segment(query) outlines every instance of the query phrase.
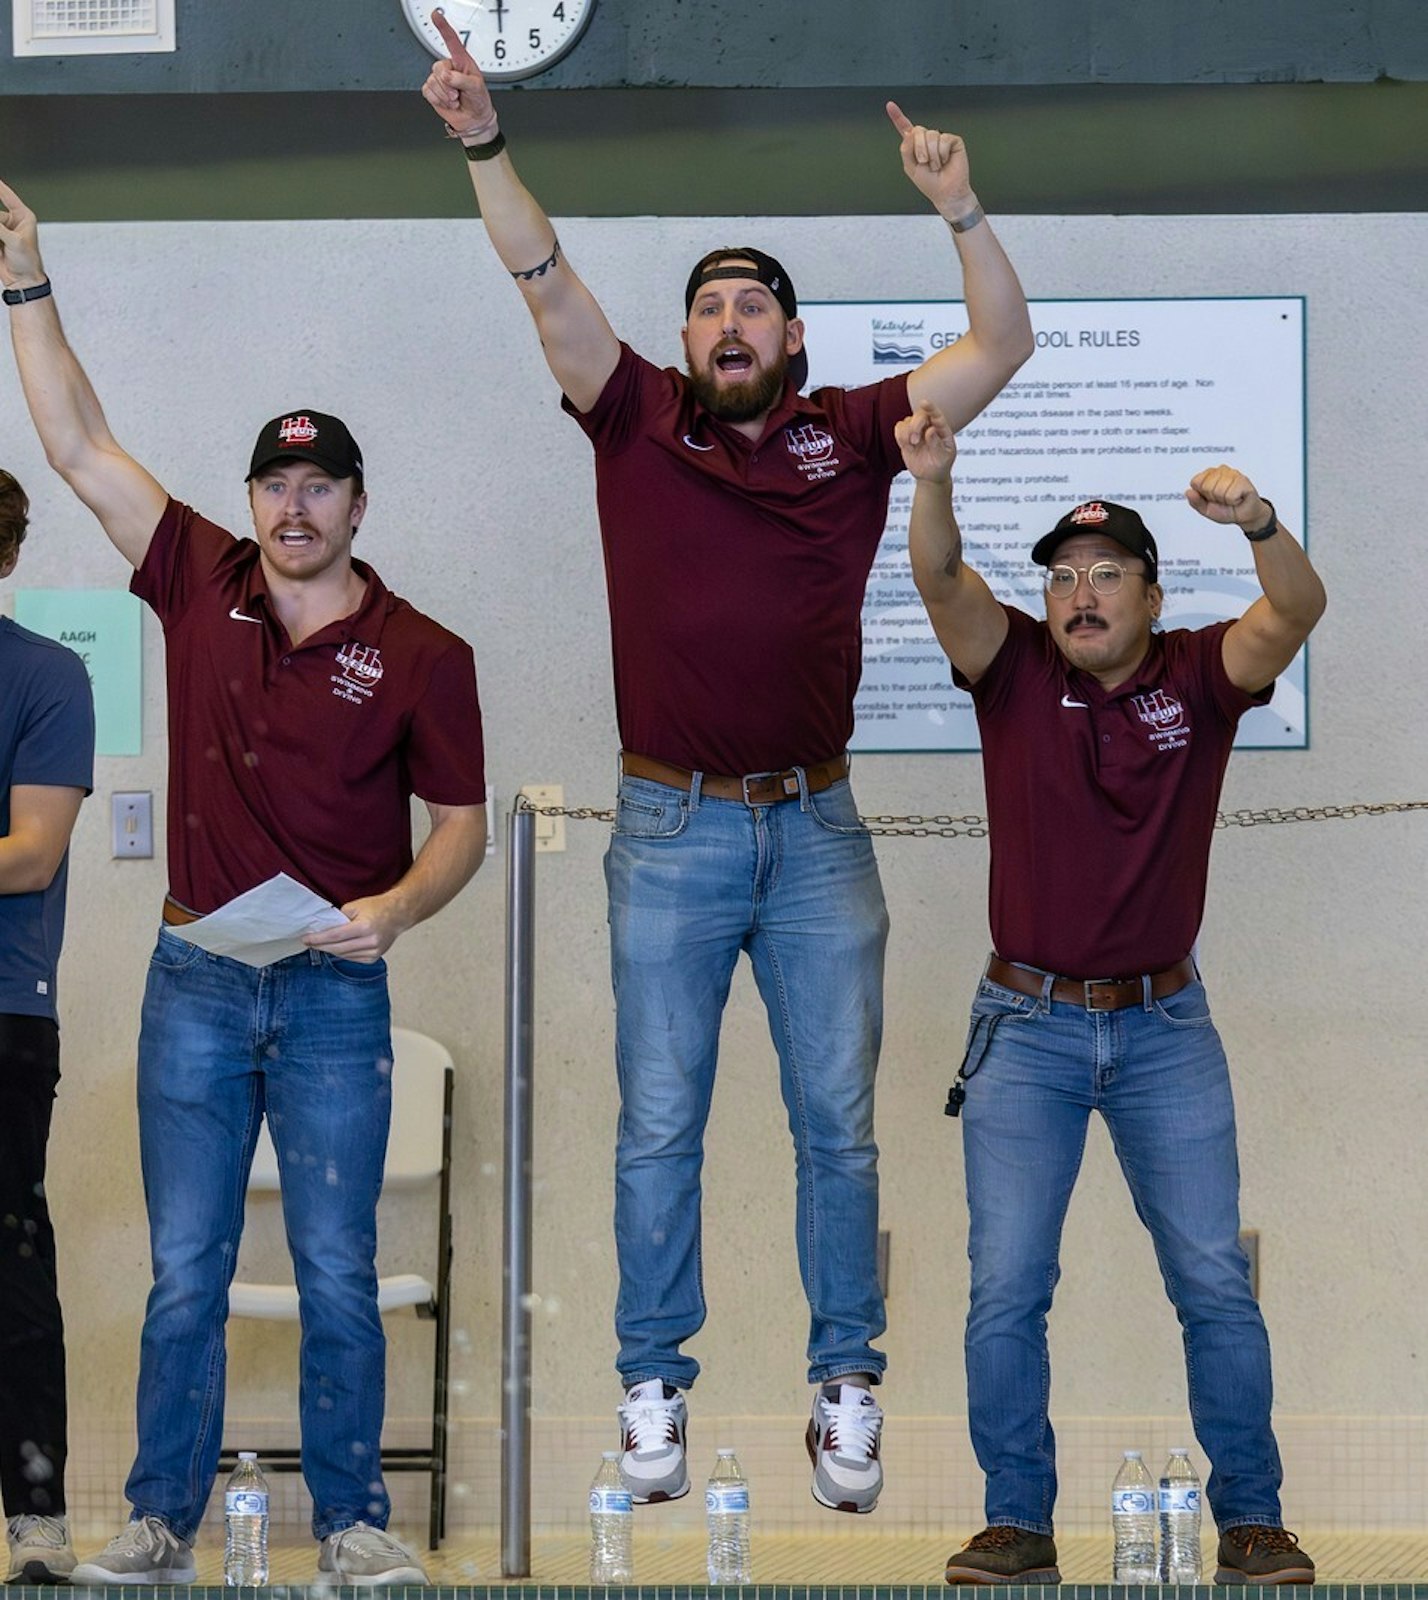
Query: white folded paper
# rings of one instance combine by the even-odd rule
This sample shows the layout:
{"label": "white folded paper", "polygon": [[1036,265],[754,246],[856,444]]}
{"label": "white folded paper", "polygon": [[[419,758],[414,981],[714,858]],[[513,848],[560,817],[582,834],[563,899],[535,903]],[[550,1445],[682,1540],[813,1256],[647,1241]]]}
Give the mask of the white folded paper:
{"label": "white folded paper", "polygon": [[348,920],[338,908],[282,872],[191,923],[167,926],[169,932],[211,953],[226,956],[254,967],[262,967],[308,949],[301,935],[342,924]]}

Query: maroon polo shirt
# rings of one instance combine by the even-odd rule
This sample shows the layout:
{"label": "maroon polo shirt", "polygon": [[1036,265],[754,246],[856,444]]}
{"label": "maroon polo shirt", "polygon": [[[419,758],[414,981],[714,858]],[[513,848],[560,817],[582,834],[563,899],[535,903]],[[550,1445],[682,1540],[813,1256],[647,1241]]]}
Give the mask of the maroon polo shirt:
{"label": "maroon polo shirt", "polygon": [[990,915],[993,944],[1000,957],[1079,979],[1124,977],[1166,968],[1189,954],[1202,921],[1212,833],[1224,774],[1238,720],[1250,707],[1268,702],[1274,685],[1252,695],[1232,685],[1222,663],[1222,640],[1229,623],[1154,634],[1145,660],[1129,680],[1111,692],[1067,662],[1043,622],[1008,605],[1009,634],[988,670],[971,689],[981,733],[991,848]]}
{"label": "maroon polo shirt", "polygon": [[685,767],[724,774],[765,772],[829,759],[845,749],[853,729],[853,700],[861,672],[860,606],[884,524],[891,480],[903,467],[893,428],[909,411],[905,375],[851,391],[824,387],[807,399],[788,387],[756,444],[698,404],[683,374],[657,368],[622,344],[620,360],[593,409],[583,415],[563,402],[593,442],[610,609],[617,718],[623,748]]}
{"label": "maroon polo shirt", "polygon": [[410,796],[453,807],[485,803],[482,731],[472,651],[466,643],[391,593],[365,563],[353,562],[367,589],[356,612],[294,646],[272,608],[255,541],[235,537],[170,499],[130,588],[161,618],[166,638],[169,747],[168,856],[171,893],[190,909],[206,913],[282,871],[339,905],[390,889],[412,864]]}

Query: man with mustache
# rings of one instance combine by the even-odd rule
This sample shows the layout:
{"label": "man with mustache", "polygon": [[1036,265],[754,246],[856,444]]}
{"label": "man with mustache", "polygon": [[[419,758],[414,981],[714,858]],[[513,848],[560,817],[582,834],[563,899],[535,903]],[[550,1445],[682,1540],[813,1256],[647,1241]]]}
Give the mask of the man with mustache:
{"label": "man with mustache", "polygon": [[[165,631],[169,736],[168,893],[147,980],[138,1048],[139,1132],[154,1278],[143,1329],[137,1399],[138,1451],[126,1485],[131,1520],[97,1557],[73,1569],[75,1584],[192,1584],[194,1539],[216,1474],[223,1424],[226,1315],[255,1143],[265,1115],[279,1162],[285,1225],[302,1306],[300,1435],[321,1583],[425,1583],[423,1567],[386,1529],[390,1506],[381,1471],[386,1346],[377,1301],[376,1218],[390,1118],[392,1053],[385,954],[399,936],[443,907],[476,872],[486,843],[482,730],[471,647],[392,593],[351,550],[368,505],[361,451],[340,419],[300,407],[261,429],[246,474],[255,539],[238,539],[174,498],[113,439],[94,391],[65,337],[40,255],[35,214],[1,182],[0,264],[20,381],[47,457],[135,570],[130,586],[157,614]],[[260,967],[207,952],[177,931],[281,873],[330,900],[347,920],[304,937],[306,949]],[[423,798],[432,828],[414,857],[409,802]]]}
{"label": "man with mustache", "polygon": [[1209,521],[1239,528],[1251,543],[1262,594],[1237,621],[1161,632],[1157,541],[1134,509],[1095,499],[1073,508],[1031,550],[1045,570],[1046,620],[1001,603],[964,559],[950,494],[954,430],[935,407],[921,407],[898,427],[906,464],[917,480],[909,532],[913,573],[957,683],[971,691],[981,733],[991,846],[990,918],[994,948],[974,1003],[968,1045],[946,1109],[962,1116],[972,1278],[966,1349],[970,1433],[986,1479],[986,1527],[946,1564],[948,1582],[1059,1582],[1052,1521],[1056,1484],[1046,1333],[1063,1224],[1093,1108],[1103,1115],[1184,1332],[1192,1422],[1212,1468],[1206,1491],[1220,1531],[1216,1583],[1311,1583],[1315,1566],[1281,1524],[1279,1455],[1272,1428],[1269,1345],[1238,1239],[1238,1165],[1228,1068],[1193,957],[1220,790],[1237,723],[1250,706],[1263,705],[1325,608],[1324,590],[1306,555],[1242,471],[1223,465],[1196,474],[1185,497]]}
{"label": "man with mustache", "polygon": [[687,375],[653,366],[620,342],[513,168],[490,94],[455,33],[442,27],[452,59],[437,62],[422,92],[464,147],[486,230],[527,303],[566,407],[593,442],[609,594],[622,776],[607,869],[621,1110],[616,1157],[617,1366],[624,1388],[622,1473],[640,1504],[686,1494],[685,1393],[700,1369],[681,1347],[705,1321],[700,1259],[700,1171],[722,1013],[739,953],[747,952],[768,1012],[796,1156],[798,1260],[811,1312],[807,1375],[815,1387],[807,1438],[816,1500],[842,1512],[871,1512],[881,1488],[879,1381],[884,1310],[876,1276],[877,1179],[872,1109],[887,921],[872,848],[849,789],[847,747],[860,668],[860,605],[900,461],[892,429],[911,403],[933,398],[960,427],[995,396],[1033,348],[1024,297],[972,191],[961,138],[914,125],[890,103],[905,172],[947,223],[964,268],[970,332],[911,373],[854,391],[798,392],[807,368],[793,285],[781,263],[757,248],[718,248],[696,264],[685,289]]}

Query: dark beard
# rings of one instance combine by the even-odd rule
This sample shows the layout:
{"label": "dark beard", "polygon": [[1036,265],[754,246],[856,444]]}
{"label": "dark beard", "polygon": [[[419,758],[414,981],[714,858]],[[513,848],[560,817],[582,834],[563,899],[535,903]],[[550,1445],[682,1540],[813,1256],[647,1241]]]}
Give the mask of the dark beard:
{"label": "dark beard", "polygon": [[788,366],[788,354],[781,350],[775,363],[747,379],[731,386],[719,386],[709,371],[698,372],[691,366],[687,367],[690,384],[696,398],[705,409],[722,421],[736,423],[751,421],[761,416],[773,407],[783,392]]}

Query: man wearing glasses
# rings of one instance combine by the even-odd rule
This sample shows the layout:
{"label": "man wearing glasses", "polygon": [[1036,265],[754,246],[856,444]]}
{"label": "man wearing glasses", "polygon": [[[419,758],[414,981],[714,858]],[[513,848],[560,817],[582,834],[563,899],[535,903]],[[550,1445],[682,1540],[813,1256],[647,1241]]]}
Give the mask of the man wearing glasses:
{"label": "man wearing glasses", "polygon": [[1184,1331],[1194,1431],[1213,1467],[1206,1490],[1220,1533],[1216,1583],[1312,1582],[1315,1566],[1281,1525],[1279,1456],[1271,1424],[1271,1355],[1238,1237],[1238,1169],[1228,1068],[1192,955],[1203,908],[1215,811],[1236,725],[1248,708],[1263,704],[1324,610],[1324,590],[1306,555],[1244,473],[1224,465],[1197,474],[1186,499],[1207,520],[1238,527],[1251,542],[1261,595],[1237,621],[1161,632],[1157,543],[1135,510],[1095,499],[1073,508],[1031,550],[1046,571],[1044,621],[1002,604],[963,559],[951,502],[952,430],[926,405],[898,426],[899,443],[916,483],[909,539],[914,576],[958,684],[971,690],[981,732],[991,845],[990,919],[994,946],[974,1003],[968,1045],[946,1108],[963,1119],[972,1288],[966,1340],[970,1432],[987,1481],[987,1527],[947,1562],[948,1582],[1059,1582],[1052,1520],[1056,1483],[1046,1332],[1062,1226],[1093,1108],[1103,1115]]}

